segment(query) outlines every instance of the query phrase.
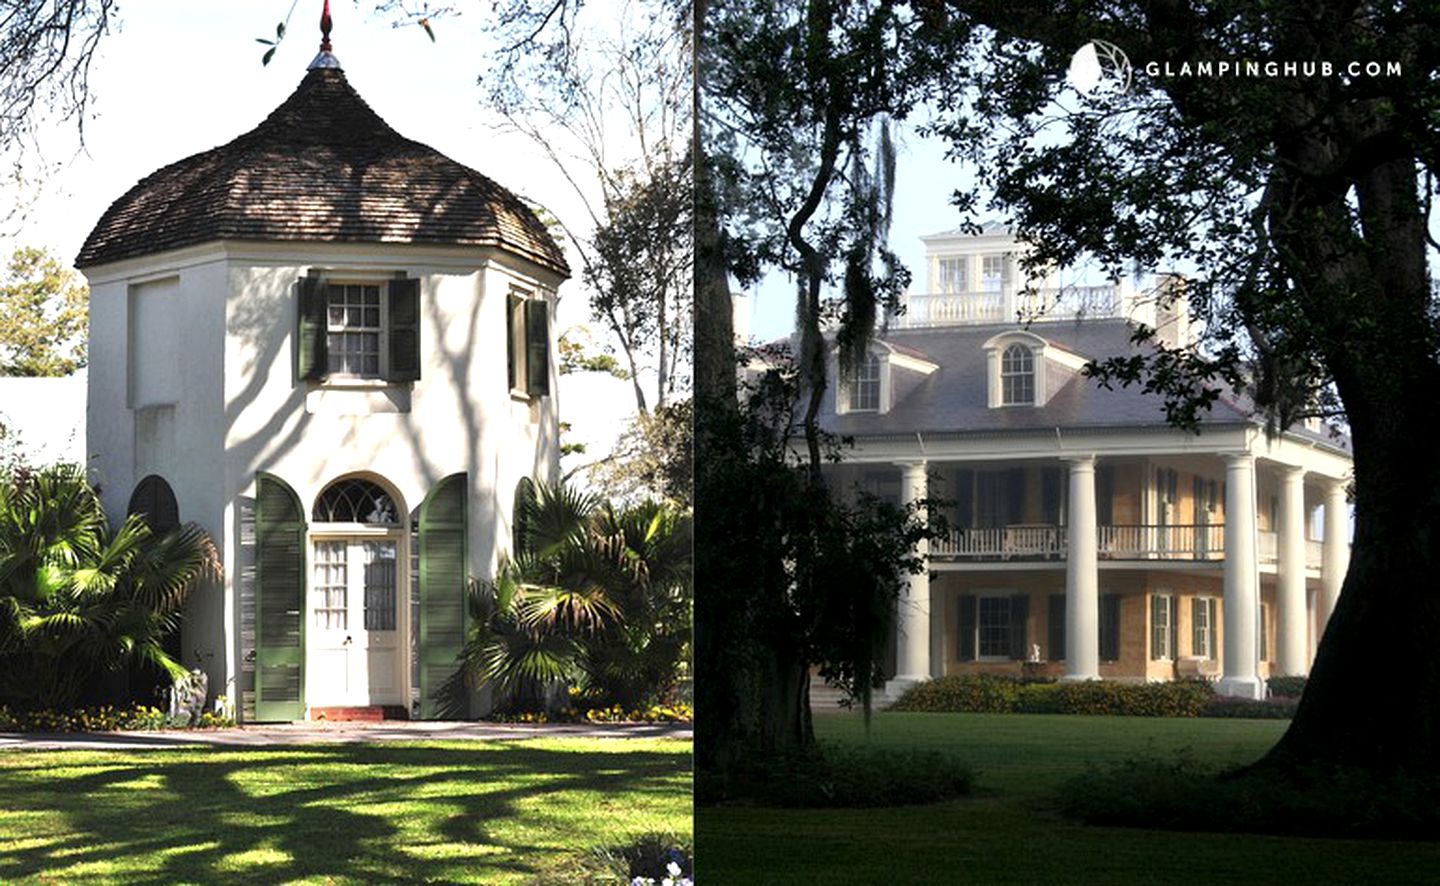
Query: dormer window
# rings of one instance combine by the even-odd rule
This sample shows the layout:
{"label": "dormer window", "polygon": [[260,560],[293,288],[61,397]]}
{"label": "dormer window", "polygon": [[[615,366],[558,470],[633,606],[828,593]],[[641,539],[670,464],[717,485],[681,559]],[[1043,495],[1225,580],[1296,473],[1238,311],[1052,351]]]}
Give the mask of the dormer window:
{"label": "dormer window", "polygon": [[1055,378],[1049,374],[1056,371],[1075,370],[1084,365],[1085,358],[1053,346],[1040,336],[1026,330],[1012,330],[996,335],[984,344],[987,355],[987,405],[991,408],[1018,407],[1036,407],[1045,405]]}
{"label": "dormer window", "polygon": [[848,411],[878,411],[880,406],[881,367],[879,357],[869,353],[856,367],[848,388],[849,399]]}
{"label": "dormer window", "polygon": [[1033,352],[1029,347],[1017,343],[1006,347],[1002,354],[1001,365],[1001,405],[1035,405],[1035,361]]}

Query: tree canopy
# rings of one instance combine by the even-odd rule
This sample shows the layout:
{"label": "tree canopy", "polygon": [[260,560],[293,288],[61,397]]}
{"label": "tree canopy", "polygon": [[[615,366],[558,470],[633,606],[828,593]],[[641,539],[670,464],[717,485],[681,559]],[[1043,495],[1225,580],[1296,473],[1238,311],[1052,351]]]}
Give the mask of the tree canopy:
{"label": "tree canopy", "polygon": [[85,365],[88,333],[88,288],[76,280],[76,275],[51,254],[32,247],[20,247],[13,252],[0,279],[0,375],[33,376],[65,376]]}

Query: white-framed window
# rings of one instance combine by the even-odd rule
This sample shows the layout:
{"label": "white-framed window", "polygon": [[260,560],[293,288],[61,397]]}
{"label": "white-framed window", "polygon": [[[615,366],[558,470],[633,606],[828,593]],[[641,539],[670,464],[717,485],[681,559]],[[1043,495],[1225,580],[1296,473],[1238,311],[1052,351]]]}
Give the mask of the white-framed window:
{"label": "white-framed window", "polygon": [[997,292],[1001,290],[1004,278],[1005,258],[1003,254],[984,255],[981,260],[981,290],[987,292]]}
{"label": "white-framed window", "polygon": [[386,373],[386,300],[382,298],[382,285],[374,283],[352,283],[332,282],[327,284],[326,305],[326,335],[327,373],[332,376],[345,376],[357,378],[383,378]]}
{"label": "white-framed window", "polygon": [[1031,349],[1021,344],[1011,344],[1002,351],[1000,373],[1002,405],[1033,405],[1035,401],[1035,366],[1034,355]]}
{"label": "white-framed window", "polygon": [[879,356],[869,354],[855,366],[851,379],[847,385],[848,393],[848,410],[853,412],[864,411],[878,411],[880,406],[881,368]]}
{"label": "white-framed window", "polygon": [[1216,599],[1209,597],[1194,597],[1192,601],[1192,653],[1196,658],[1212,659],[1216,657],[1215,635],[1216,631]]}
{"label": "white-framed window", "polygon": [[1010,659],[1012,650],[1012,625],[1011,598],[1007,596],[980,596],[977,601],[977,652],[980,659]]}
{"label": "white-framed window", "polygon": [[968,257],[956,257],[952,258],[941,258],[937,260],[938,292],[943,293],[965,293],[968,289]]}
{"label": "white-framed window", "polygon": [[1151,596],[1151,659],[1159,661],[1172,661],[1176,658],[1175,641],[1175,619],[1174,596],[1168,593],[1156,593]]}

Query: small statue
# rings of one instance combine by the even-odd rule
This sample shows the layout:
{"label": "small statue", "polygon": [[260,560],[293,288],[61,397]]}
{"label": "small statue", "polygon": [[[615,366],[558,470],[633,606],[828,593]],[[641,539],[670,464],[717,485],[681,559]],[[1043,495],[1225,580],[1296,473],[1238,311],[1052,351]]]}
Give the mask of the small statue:
{"label": "small statue", "polygon": [[1041,660],[1041,650],[1039,644],[1032,644],[1032,646],[1029,661],[1033,663],[1039,663]]}

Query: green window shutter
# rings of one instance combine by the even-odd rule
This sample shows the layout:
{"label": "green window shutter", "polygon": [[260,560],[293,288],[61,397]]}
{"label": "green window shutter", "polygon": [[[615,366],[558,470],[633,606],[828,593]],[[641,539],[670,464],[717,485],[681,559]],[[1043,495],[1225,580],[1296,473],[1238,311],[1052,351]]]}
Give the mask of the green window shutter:
{"label": "green window shutter", "polygon": [[1005,471],[1005,488],[1001,509],[1002,515],[1001,526],[1025,522],[1026,510],[1025,494],[1026,490],[1026,470],[1022,468],[1012,468]]}
{"label": "green window shutter", "polygon": [[956,473],[956,528],[963,529],[972,528],[974,524],[973,517],[974,505],[975,473],[973,469],[961,468]]}
{"label": "green window shutter", "polygon": [[543,396],[549,394],[548,303],[542,299],[530,299],[525,301],[526,369],[526,392],[531,396]]}
{"label": "green window shutter", "polygon": [[1051,661],[1060,661],[1065,659],[1066,635],[1066,599],[1064,593],[1054,593],[1049,595],[1049,629],[1047,658]]}
{"label": "green window shutter", "polygon": [[1116,594],[1103,594],[1100,599],[1099,656],[1102,661],[1114,662],[1120,659],[1120,619],[1121,613],[1120,596]]}
{"label": "green window shutter", "polygon": [[419,279],[397,279],[390,282],[388,291],[389,357],[387,380],[394,382],[417,381],[420,377],[420,326]]}
{"label": "green window shutter", "polygon": [[1166,598],[1162,595],[1156,594],[1151,596],[1151,617],[1150,656],[1151,660],[1160,660],[1168,657],[1165,640],[1165,631],[1162,627],[1162,623],[1168,623],[1168,615],[1167,608],[1163,602]]}
{"label": "green window shutter", "polygon": [[468,567],[467,548],[467,474],[461,473],[444,478],[432,490],[419,509],[419,629],[418,647],[422,720],[462,715],[458,701],[446,694],[458,685],[455,680],[465,639]]}
{"label": "green window shutter", "polygon": [[1167,646],[1168,657],[1173,660],[1178,658],[1178,603],[1176,597],[1170,596],[1169,612],[1170,628]]}
{"label": "green window shutter", "polygon": [[960,661],[976,661],[977,600],[974,595],[962,595],[958,597],[959,609],[959,632],[958,655]]}
{"label": "green window shutter", "polygon": [[127,514],[139,514],[155,536],[161,536],[180,525],[177,502],[172,489],[164,479],[157,475],[150,475],[142,479],[133,492],[127,508]]}
{"label": "green window shutter", "polygon": [[1113,525],[1114,483],[1114,471],[1112,466],[1102,465],[1096,468],[1095,482],[1096,486],[1096,515],[1097,525],[1104,526]]}
{"label": "green window shutter", "polygon": [[1022,661],[1028,659],[1029,648],[1027,628],[1029,596],[1024,594],[1019,594],[1010,596],[1010,659]]}
{"label": "green window shutter", "polygon": [[1053,467],[1044,467],[1041,474],[1042,482],[1042,522],[1060,525],[1065,523],[1062,507],[1062,485],[1064,478],[1060,469]]}
{"label": "green window shutter", "polygon": [[300,278],[296,358],[296,375],[298,380],[321,381],[328,375],[328,359],[326,330],[327,284],[323,278],[315,276]]}
{"label": "green window shutter", "polygon": [[262,721],[296,721],[304,717],[304,635],[305,547],[306,525],[299,499],[287,484],[270,474],[257,474],[255,515],[256,531],[255,580],[257,586],[256,693],[256,719]]}

